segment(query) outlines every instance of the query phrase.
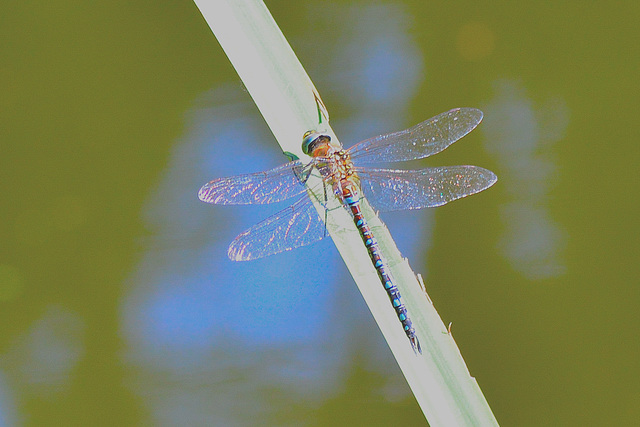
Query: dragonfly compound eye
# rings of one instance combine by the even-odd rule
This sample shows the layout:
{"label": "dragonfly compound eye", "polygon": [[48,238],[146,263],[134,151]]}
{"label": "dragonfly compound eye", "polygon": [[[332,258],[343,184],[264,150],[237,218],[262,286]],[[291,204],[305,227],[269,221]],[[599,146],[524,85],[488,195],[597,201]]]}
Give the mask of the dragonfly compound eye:
{"label": "dragonfly compound eye", "polygon": [[312,154],[317,147],[322,144],[328,144],[332,138],[328,135],[313,131],[309,131],[305,133],[303,138],[302,147],[303,152],[308,155],[312,155]]}

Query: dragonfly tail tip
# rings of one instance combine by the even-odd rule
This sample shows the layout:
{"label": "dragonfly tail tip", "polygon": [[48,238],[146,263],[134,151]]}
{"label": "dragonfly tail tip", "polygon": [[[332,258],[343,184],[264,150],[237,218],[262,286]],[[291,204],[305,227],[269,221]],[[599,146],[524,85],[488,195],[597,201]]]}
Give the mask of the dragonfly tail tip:
{"label": "dragonfly tail tip", "polygon": [[415,354],[422,354],[422,352],[420,344],[418,338],[415,336],[411,337],[410,336],[410,341]]}

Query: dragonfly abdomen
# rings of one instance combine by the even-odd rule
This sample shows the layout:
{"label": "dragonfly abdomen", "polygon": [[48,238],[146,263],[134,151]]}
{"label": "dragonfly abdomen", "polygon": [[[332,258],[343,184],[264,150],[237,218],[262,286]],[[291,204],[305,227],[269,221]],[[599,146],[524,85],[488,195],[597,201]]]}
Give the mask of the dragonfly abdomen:
{"label": "dragonfly abdomen", "polygon": [[414,350],[421,353],[420,345],[413,326],[406,309],[402,301],[399,290],[393,282],[386,266],[382,259],[377,241],[373,235],[371,230],[362,212],[360,205],[360,200],[357,191],[352,191],[350,183],[346,182],[342,187],[342,197],[344,202],[349,208],[351,212],[356,226],[359,232],[373,264],[378,274],[379,278],[402,325],[405,332],[411,343]]}

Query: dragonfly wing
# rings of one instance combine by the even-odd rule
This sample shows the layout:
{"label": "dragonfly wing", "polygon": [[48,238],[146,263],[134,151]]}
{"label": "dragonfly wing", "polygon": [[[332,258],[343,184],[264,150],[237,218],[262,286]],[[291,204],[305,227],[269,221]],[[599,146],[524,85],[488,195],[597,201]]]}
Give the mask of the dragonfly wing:
{"label": "dragonfly wing", "polygon": [[305,189],[305,182],[311,170],[311,166],[307,166],[298,161],[293,161],[267,171],[216,179],[202,186],[198,194],[199,199],[207,203],[220,204],[263,204],[281,201],[303,193]]}
{"label": "dragonfly wing", "polygon": [[374,207],[382,211],[389,211],[441,206],[451,201],[477,193],[491,186],[498,180],[493,172],[477,166],[451,166],[447,167],[426,168],[422,170],[356,169],[361,181],[361,185],[364,195]]}
{"label": "dragonfly wing", "polygon": [[482,120],[483,114],[480,110],[472,108],[457,108],[438,115],[403,131],[382,135],[359,142],[348,150],[354,163],[358,165],[376,162],[392,162],[413,160],[427,157],[440,152],[473,130]]}
{"label": "dragonfly wing", "polygon": [[235,261],[245,261],[259,258],[289,250],[315,242],[324,238],[327,234],[325,226],[309,197],[305,196],[292,205],[255,225],[238,236],[229,246],[228,253],[229,258]]}

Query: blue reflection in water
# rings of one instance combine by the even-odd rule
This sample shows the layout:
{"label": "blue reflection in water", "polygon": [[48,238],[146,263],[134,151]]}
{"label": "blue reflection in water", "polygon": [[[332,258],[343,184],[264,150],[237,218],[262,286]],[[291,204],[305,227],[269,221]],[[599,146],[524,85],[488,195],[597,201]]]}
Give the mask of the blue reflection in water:
{"label": "blue reflection in water", "polygon": [[17,406],[12,395],[12,391],[8,381],[5,378],[4,372],[0,371],[0,427],[11,426],[18,425]]}
{"label": "blue reflection in water", "polygon": [[567,238],[566,231],[553,220],[547,208],[549,197],[557,169],[552,155],[555,143],[562,139],[568,124],[568,109],[562,100],[552,100],[541,106],[536,106],[518,81],[502,80],[494,83],[495,96],[486,107],[485,125],[481,129],[487,136],[485,145],[499,163],[505,187],[511,201],[500,208],[506,230],[500,241],[500,249],[513,268],[531,280],[547,279],[564,273],[563,253]]}
{"label": "blue reflection in water", "polygon": [[[242,170],[258,170],[278,164],[266,127],[256,120],[247,119],[234,109],[236,117],[228,119],[223,108],[198,113],[206,130],[200,133],[208,137],[195,139],[179,147],[174,157],[176,169],[189,170],[190,174],[164,181],[155,197],[167,204],[152,205],[147,213],[148,220],[158,223],[172,217],[166,210],[176,206],[175,219],[170,226],[188,248],[163,248],[147,255],[136,282],[145,282],[154,288],[151,293],[145,293],[134,322],[141,338],[153,345],[199,348],[207,348],[218,345],[230,346],[229,340],[238,341],[239,346],[255,346],[302,340],[318,332],[329,313],[321,308],[329,303],[331,288],[323,286],[326,272],[314,268],[304,272],[303,284],[286,278],[296,277],[295,271],[310,257],[335,258],[335,248],[321,243],[301,252],[294,251],[251,263],[233,263],[226,256],[227,245],[237,234],[259,219],[277,210],[278,206],[228,206],[212,208],[200,202],[192,190],[214,174],[226,175]],[[299,309],[307,313],[311,308],[316,315],[301,315]],[[190,194],[190,200],[182,200],[183,193]],[[190,213],[183,215],[185,205],[190,207]],[[184,225],[183,230],[175,229],[176,224]],[[262,146],[254,143],[266,139]],[[267,164],[266,159],[273,159],[273,164]]]}
{"label": "blue reflection in water", "polygon": [[0,371],[0,426],[9,425],[19,425],[20,415],[18,408],[28,407],[28,402],[54,399],[61,394],[69,393],[76,370],[85,353],[85,326],[82,319],[76,314],[58,306],[50,306],[24,333],[14,339],[0,358],[0,362],[4,371]]}

